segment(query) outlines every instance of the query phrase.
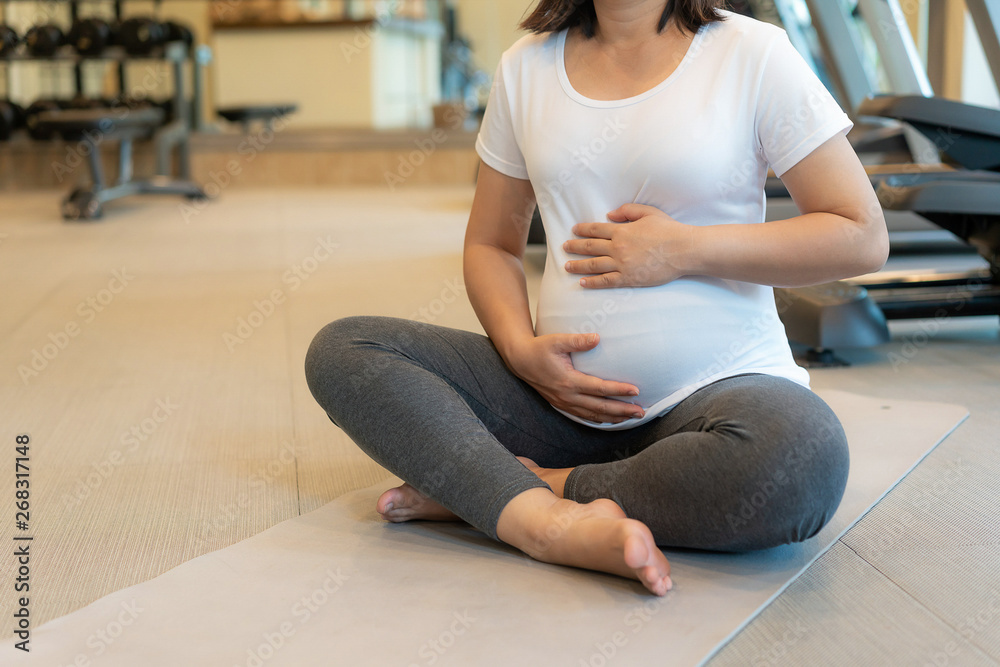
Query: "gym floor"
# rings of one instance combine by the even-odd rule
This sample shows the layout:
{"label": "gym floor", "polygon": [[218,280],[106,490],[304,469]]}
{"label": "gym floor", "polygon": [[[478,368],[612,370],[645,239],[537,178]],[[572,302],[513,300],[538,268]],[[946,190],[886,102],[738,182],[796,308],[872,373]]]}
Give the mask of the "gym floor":
{"label": "gym floor", "polygon": [[[480,331],[461,282],[461,244],[473,190],[466,186],[402,189],[388,196],[384,188],[229,190],[218,200],[195,210],[172,198],[136,198],[110,204],[103,222],[63,224],[57,206],[61,191],[0,194],[0,273],[5,287],[0,318],[0,400],[11,468],[15,433],[31,434],[32,615],[36,626],[214,549],[222,548],[386,476],[325,418],[308,393],[302,371],[303,356],[314,333],[330,320],[353,314],[384,314]],[[852,367],[813,371],[813,385],[875,396],[963,404],[972,415],[860,522],[712,660],[710,665],[1000,665],[1000,436],[1000,327],[996,318],[957,318],[945,321],[892,323],[893,342],[873,350],[841,351]],[[528,261],[529,289],[537,293],[542,255],[533,248]],[[0,616],[8,618],[15,600],[10,592],[0,596]],[[13,495],[13,474],[0,481],[2,498]],[[3,558],[0,577],[12,581],[12,558]],[[14,532],[12,515],[0,532],[8,541]]]}

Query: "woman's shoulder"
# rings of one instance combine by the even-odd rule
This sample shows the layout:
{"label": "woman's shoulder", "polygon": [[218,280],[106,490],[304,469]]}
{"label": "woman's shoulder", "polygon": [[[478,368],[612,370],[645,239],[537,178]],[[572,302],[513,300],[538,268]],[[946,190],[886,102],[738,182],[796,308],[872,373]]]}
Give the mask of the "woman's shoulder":
{"label": "woman's shoulder", "polygon": [[775,41],[785,36],[785,31],[778,26],[730,11],[719,10],[724,20],[710,24],[703,28],[706,32],[705,38],[721,38],[728,42],[736,42],[758,52],[767,51]]}
{"label": "woman's shoulder", "polygon": [[550,58],[554,55],[557,42],[563,31],[539,34],[529,33],[520,38],[502,54],[501,60],[504,66],[513,66],[527,64],[536,64],[539,59]]}

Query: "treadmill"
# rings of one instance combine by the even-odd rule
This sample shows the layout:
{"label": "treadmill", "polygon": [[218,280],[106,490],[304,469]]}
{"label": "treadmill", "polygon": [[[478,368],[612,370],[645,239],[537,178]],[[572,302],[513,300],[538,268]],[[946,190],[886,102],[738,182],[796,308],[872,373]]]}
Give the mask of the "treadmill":
{"label": "treadmill", "polygon": [[[968,11],[972,17],[981,43],[988,62],[990,66],[997,89],[1000,91],[1000,0],[966,0],[965,3]],[[937,22],[929,27],[933,34],[937,31],[943,29],[943,22]],[[930,0],[930,5],[932,12],[940,5],[943,0]],[[936,39],[941,42],[945,38],[941,35],[937,35]]]}
{"label": "treadmill", "polygon": [[[863,160],[874,188],[889,175],[929,171],[950,171],[954,167],[941,164],[940,154],[934,145],[918,131],[900,122],[885,118],[866,117],[858,112],[864,101],[886,90],[898,95],[934,96],[934,92],[920,59],[897,0],[858,0],[853,9],[840,2],[824,0],[750,0],[755,12],[784,28],[796,49],[810,55],[806,59],[856,123],[848,138]],[[892,254],[968,255],[973,250],[952,235],[913,213],[886,212]],[[798,211],[779,178],[771,177],[765,185],[770,220],[794,217]]]}
{"label": "treadmill", "polygon": [[[921,170],[945,170],[936,147],[920,133],[904,124],[884,118],[867,117],[859,113],[860,106],[868,99],[885,91],[900,95],[934,96],[934,92],[897,0],[857,0],[853,10],[839,0],[752,0],[758,12],[778,17],[789,38],[856,124],[848,138],[866,163],[875,186],[887,174],[919,165]],[[767,182],[766,193],[770,197],[788,197],[787,191],[779,179],[773,177]],[[870,158],[872,153],[890,154],[875,167]]]}
{"label": "treadmill", "polygon": [[912,211],[961,239],[977,252],[981,266],[963,270],[920,273],[884,271],[855,279],[800,289],[775,289],[780,314],[790,340],[813,346],[804,360],[811,365],[843,365],[831,352],[834,347],[872,346],[888,339],[885,320],[923,318],[939,321],[958,316],[1000,315],[1000,111],[937,98],[884,96],[869,100],[861,108],[863,113],[905,121],[930,139],[939,141],[944,153],[970,169],[936,173],[930,172],[891,176],[879,183],[876,191],[883,208],[892,211]]}
{"label": "treadmill", "polygon": [[913,211],[960,238],[974,248],[986,264],[986,268],[950,275],[910,276],[903,280],[875,274],[865,281],[870,297],[876,301],[887,318],[892,319],[989,315],[1000,315],[1000,110],[972,106],[939,98],[901,97],[886,96],[870,100],[862,106],[862,113],[904,121],[938,143],[944,153],[970,170],[945,173],[929,173],[892,176],[880,183],[876,191],[883,208],[890,210]]}
{"label": "treadmill", "polygon": [[[867,347],[889,341],[887,319],[997,314],[995,244],[969,228],[966,214],[976,217],[976,224],[991,228],[991,210],[981,197],[997,196],[997,190],[988,188],[1000,177],[988,154],[997,154],[995,112],[934,98],[897,0],[858,0],[857,8],[877,45],[886,78],[902,97],[871,97],[864,99],[857,107],[855,116],[889,119],[903,122],[918,165],[869,167],[869,173],[884,209],[889,227],[892,262],[907,254],[932,254],[936,266],[944,254],[954,255],[944,270],[912,265],[903,271],[887,270],[861,278],[806,288],[774,290],[788,337],[811,348],[799,361],[805,365],[843,365],[830,350],[842,347]],[[864,68],[859,65],[858,26],[840,1],[798,0],[809,4],[820,36],[835,59],[834,71],[856,91],[864,89]],[[773,199],[788,194],[778,179],[768,182],[769,207],[795,207],[789,200]],[[951,165],[941,165],[939,149],[949,158]],[[954,187],[962,187],[965,197],[956,199]],[[852,44],[855,48],[830,48],[835,44]],[[913,226],[914,213],[925,227]],[[912,189],[924,185],[919,198]],[[789,216],[785,214],[769,215],[770,220]],[[950,196],[941,194],[947,182]],[[775,0],[776,5],[795,0]],[[999,5],[1000,0],[984,0]]]}
{"label": "treadmill", "polygon": [[876,44],[880,53],[892,54],[882,60],[889,88],[897,93],[933,95],[933,91],[919,61],[919,55],[908,32],[880,29],[894,19],[893,8],[898,9],[897,1],[890,3],[883,0],[859,0],[857,8],[867,25],[868,39],[862,33],[861,26],[839,1],[823,0],[752,0],[756,12],[762,16],[776,16],[794,46],[855,122],[849,137],[858,154],[887,154],[888,161],[897,163],[907,161],[926,162],[937,159],[922,136],[886,119],[865,119],[857,114],[861,102],[880,91],[880,72],[871,58],[866,56],[866,44]]}

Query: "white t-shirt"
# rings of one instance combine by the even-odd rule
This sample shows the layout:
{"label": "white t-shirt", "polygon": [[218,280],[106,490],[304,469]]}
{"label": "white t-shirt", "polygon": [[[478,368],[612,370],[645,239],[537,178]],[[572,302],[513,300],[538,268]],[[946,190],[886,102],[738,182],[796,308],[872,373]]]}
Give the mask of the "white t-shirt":
{"label": "white t-shirt", "polygon": [[688,225],[757,224],[764,222],[765,200],[763,189],[769,165],[780,176],[833,136],[851,129],[851,122],[789,42],[783,30],[727,11],[725,21],[702,27],[676,71],[657,86],[637,96],[617,101],[595,101],[576,92],[567,77],[563,58],[566,32],[524,36],[504,54],[498,68],[476,148],[484,163],[509,176],[532,181],[548,241],[548,253],[536,315],[535,334],[598,332],[602,338],[596,349],[572,356],[575,369],[604,379],[632,383],[640,389],[639,397],[625,399],[642,405],[647,416],[617,425],[598,425],[566,415],[595,428],[626,429],[662,415],[704,385],[747,372],[781,376],[808,387],[808,373],[794,363],[770,287],[710,277],[684,277],[662,286],[592,291],[579,286],[580,276],[565,272],[565,261],[580,258],[561,249],[576,222],[607,222],[607,213],[628,202],[653,206]]}

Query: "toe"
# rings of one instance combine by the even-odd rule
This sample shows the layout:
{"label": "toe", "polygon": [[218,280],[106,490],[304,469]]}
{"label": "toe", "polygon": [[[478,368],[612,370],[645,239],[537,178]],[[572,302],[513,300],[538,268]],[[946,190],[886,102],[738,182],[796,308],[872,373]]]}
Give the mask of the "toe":
{"label": "toe", "polygon": [[386,490],[379,498],[377,502],[376,508],[379,514],[385,515],[386,513],[399,508],[403,505],[403,495],[399,487]]}
{"label": "toe", "polygon": [[638,579],[653,593],[660,596],[665,595],[672,587],[672,581],[669,576],[670,570],[669,563],[655,545],[651,535],[633,533],[626,540],[624,553],[626,565],[634,570]]}
{"label": "toe", "polygon": [[640,581],[655,595],[662,596],[672,589],[672,582],[669,576],[664,575],[654,566],[649,566],[642,569],[639,573]]}

